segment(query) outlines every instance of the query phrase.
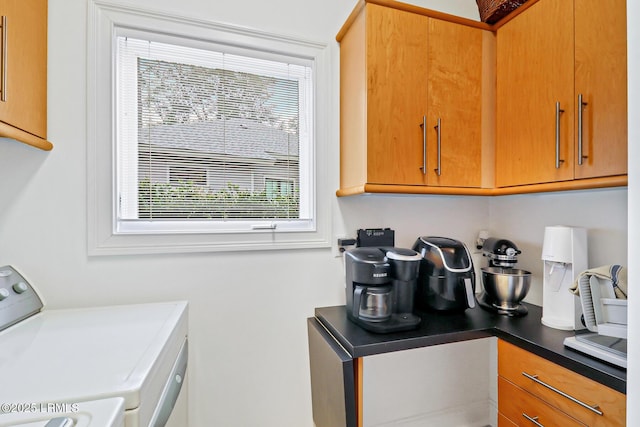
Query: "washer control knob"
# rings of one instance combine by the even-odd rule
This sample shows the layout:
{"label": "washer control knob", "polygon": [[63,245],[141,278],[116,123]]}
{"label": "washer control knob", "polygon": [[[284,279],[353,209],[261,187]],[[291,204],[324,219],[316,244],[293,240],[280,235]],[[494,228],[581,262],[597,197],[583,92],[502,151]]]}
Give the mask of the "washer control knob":
{"label": "washer control knob", "polygon": [[17,294],[21,294],[28,290],[28,287],[26,283],[24,282],[19,282],[15,284],[14,284],[12,288]]}
{"label": "washer control knob", "polygon": [[0,271],[0,283],[5,284],[9,284],[10,276],[12,275],[12,271],[7,269],[3,269],[1,270]]}
{"label": "washer control knob", "polygon": [[0,301],[4,300],[5,299],[10,295],[9,291],[5,288],[0,288]]}

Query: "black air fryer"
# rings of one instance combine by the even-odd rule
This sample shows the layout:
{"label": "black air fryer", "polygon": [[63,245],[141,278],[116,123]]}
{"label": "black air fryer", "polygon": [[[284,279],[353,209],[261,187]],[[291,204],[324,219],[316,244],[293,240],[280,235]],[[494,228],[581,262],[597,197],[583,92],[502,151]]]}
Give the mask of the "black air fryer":
{"label": "black air fryer", "polygon": [[416,307],[422,310],[451,311],[463,311],[468,308],[476,307],[475,294],[475,274],[471,257],[469,251],[463,243],[453,239],[442,237],[419,237],[414,245],[413,249],[422,255],[417,286]]}

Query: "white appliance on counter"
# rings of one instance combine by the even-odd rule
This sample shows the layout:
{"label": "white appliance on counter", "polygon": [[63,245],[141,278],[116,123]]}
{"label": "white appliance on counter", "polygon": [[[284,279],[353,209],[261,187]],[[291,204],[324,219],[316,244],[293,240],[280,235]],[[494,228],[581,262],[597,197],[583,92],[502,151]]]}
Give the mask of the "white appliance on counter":
{"label": "white appliance on counter", "polygon": [[600,278],[595,275],[585,275],[580,277],[578,285],[580,301],[584,315],[584,320],[587,330],[576,332],[575,336],[565,338],[564,345],[573,349],[626,369],[627,365],[628,300],[617,298],[612,281],[604,278]]}
{"label": "white appliance on counter", "polygon": [[[8,417],[17,417],[16,413],[21,412],[25,420],[36,415],[42,420],[51,415],[49,422],[53,427],[60,417],[54,410],[67,408],[71,415],[87,402],[118,398],[123,400],[124,427],[187,426],[187,419],[173,419],[167,424],[172,411],[186,417],[186,411],[173,411],[179,396],[186,373],[187,363],[187,303],[182,301],[61,310],[46,310],[39,295],[23,276],[10,266],[0,267],[0,404],[5,405],[0,412],[0,427]],[[94,420],[87,427],[106,426]],[[25,404],[33,405],[33,412],[25,408]]]}
{"label": "white appliance on counter", "polygon": [[543,312],[541,322],[546,326],[557,329],[566,330],[574,330],[576,324],[580,324],[581,309],[579,301],[569,289],[578,275],[588,268],[587,230],[582,228],[563,226],[549,226],[545,228],[542,252],[543,270],[543,303],[542,308]]}

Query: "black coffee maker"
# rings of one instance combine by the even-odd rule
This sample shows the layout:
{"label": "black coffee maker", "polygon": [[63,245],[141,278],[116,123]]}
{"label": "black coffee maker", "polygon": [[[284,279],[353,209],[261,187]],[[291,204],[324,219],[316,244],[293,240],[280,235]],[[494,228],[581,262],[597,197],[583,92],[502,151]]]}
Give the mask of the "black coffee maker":
{"label": "black coffee maker", "polygon": [[417,308],[424,310],[449,311],[462,311],[476,306],[475,294],[475,274],[472,260],[469,251],[464,243],[450,238],[428,236],[430,237],[419,237],[412,248],[421,254],[423,258],[418,279],[416,302]]}
{"label": "black coffee maker", "polygon": [[418,253],[410,249],[397,248],[359,247],[345,251],[346,286],[347,315],[350,320],[367,330],[379,333],[386,333],[414,329],[420,324],[421,319],[413,313],[417,279],[421,257]]}

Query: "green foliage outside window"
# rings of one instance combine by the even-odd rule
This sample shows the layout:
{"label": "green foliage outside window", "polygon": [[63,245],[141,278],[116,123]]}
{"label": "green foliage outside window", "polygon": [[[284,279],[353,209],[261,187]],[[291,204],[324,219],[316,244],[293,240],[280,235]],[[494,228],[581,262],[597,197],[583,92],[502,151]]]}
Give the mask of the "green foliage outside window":
{"label": "green foliage outside window", "polygon": [[170,184],[160,183],[151,183],[147,180],[139,181],[139,219],[159,218],[167,219],[278,219],[299,218],[299,195],[297,190],[290,194],[267,197],[266,191],[255,193],[240,189],[238,185],[228,184],[225,189],[217,191],[190,182],[182,181]]}

